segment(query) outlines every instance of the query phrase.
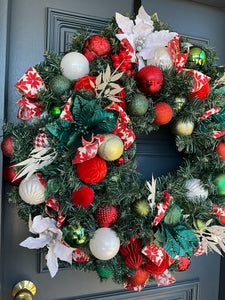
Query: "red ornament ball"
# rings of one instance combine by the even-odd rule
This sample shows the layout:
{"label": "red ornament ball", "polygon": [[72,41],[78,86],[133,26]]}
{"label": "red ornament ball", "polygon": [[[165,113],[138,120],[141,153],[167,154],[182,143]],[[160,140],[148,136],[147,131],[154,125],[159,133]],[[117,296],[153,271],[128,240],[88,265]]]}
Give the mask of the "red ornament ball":
{"label": "red ornament ball", "polygon": [[117,220],[118,216],[118,212],[117,207],[108,205],[104,206],[99,206],[95,212],[95,217],[99,225],[103,227],[108,227],[113,225]]}
{"label": "red ornament ball", "polygon": [[221,225],[225,225],[225,216],[219,216],[219,219],[218,220]]}
{"label": "red ornament ball", "polygon": [[82,185],[78,190],[74,190],[72,193],[72,202],[76,207],[80,206],[84,208],[85,208],[89,207],[94,200],[94,193],[93,189],[90,188],[86,185]]}
{"label": "red ornament ball", "polygon": [[5,181],[9,184],[13,186],[18,186],[22,180],[22,178],[19,178],[15,180],[14,179],[16,175],[16,171],[15,170],[14,165],[13,163],[9,163],[5,165],[3,169],[3,177]]}
{"label": "red ornament ball", "polygon": [[215,151],[219,154],[219,159],[221,160],[225,160],[225,144],[224,142],[220,142],[218,145],[218,146],[215,147]]}
{"label": "red ornament ball", "polygon": [[163,73],[160,68],[150,65],[151,66],[146,66],[144,67],[137,73],[136,78],[136,82],[138,89],[142,92],[146,93],[147,95],[151,95],[156,93],[162,88],[163,82]]}
{"label": "red ornament ball", "polygon": [[110,56],[111,52],[111,46],[109,42],[104,36],[100,35],[95,35],[91,36],[85,41],[83,49],[83,53],[88,60],[89,62],[93,61],[96,57],[101,56],[104,58],[108,58]]}
{"label": "red ornament ball", "polygon": [[80,90],[85,89],[86,91],[91,90],[95,95],[95,89],[91,86],[90,82],[91,80],[94,84],[94,86],[96,82],[96,78],[97,77],[88,75],[86,76],[85,76],[79,79],[76,83],[74,87],[75,92],[76,90]]}
{"label": "red ornament ball", "polygon": [[169,123],[173,116],[173,111],[170,105],[166,103],[162,102],[159,102],[152,107],[154,107],[154,111],[156,114],[156,118],[155,116],[154,123],[155,123],[159,125],[163,125]]}
{"label": "red ornament ball", "polygon": [[209,95],[210,91],[210,86],[208,82],[207,84],[203,86],[200,90],[196,92],[190,93],[190,98],[193,99],[195,97],[199,98],[199,100],[203,100],[204,99]]}
{"label": "red ornament ball", "polygon": [[143,266],[144,270],[146,270],[149,274],[154,275],[159,275],[163,273],[164,273],[164,271],[168,268],[169,264],[169,259],[167,255],[166,255],[164,259],[160,265],[161,266],[158,266],[155,264],[150,260],[147,261]]}
{"label": "red ornament ball", "polygon": [[6,136],[8,137],[4,138],[1,144],[1,148],[3,153],[6,157],[11,157],[13,152],[14,147],[13,146],[12,140],[13,142],[13,140],[11,136]]}
{"label": "red ornament ball", "polygon": [[186,256],[182,257],[181,257],[178,262],[176,271],[180,272],[184,271],[188,269],[191,263],[191,260]]}
{"label": "red ornament ball", "polygon": [[95,157],[89,160],[79,164],[77,164],[76,169],[77,174],[80,179],[84,182],[88,184],[94,184],[100,182],[106,176],[107,170],[107,166],[106,161],[98,156],[95,156]]}
{"label": "red ornament ball", "polygon": [[134,286],[139,285],[140,285],[144,284],[147,279],[148,281],[149,275],[149,273],[141,267],[140,267],[133,276],[129,277],[127,277],[127,281],[132,285]]}

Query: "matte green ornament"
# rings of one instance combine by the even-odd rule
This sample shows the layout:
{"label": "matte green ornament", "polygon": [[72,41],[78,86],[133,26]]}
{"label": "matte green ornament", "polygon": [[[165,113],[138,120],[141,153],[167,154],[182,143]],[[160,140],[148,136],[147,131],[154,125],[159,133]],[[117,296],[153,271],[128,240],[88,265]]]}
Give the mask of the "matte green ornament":
{"label": "matte green ornament", "polygon": [[86,237],[84,234],[84,228],[80,225],[77,227],[71,226],[73,225],[68,225],[68,226],[63,228],[63,238],[66,243],[71,247],[76,248],[77,246],[82,244],[86,242]]}
{"label": "matte green ornament", "polygon": [[51,116],[59,118],[58,117],[60,116],[61,112],[61,110],[56,106],[54,106],[50,108],[49,113]]}
{"label": "matte green ornament", "polygon": [[200,65],[202,66],[204,65],[206,60],[206,56],[205,51],[198,47],[194,46],[195,47],[191,47],[189,54],[190,59],[196,63],[196,65]]}
{"label": "matte green ornament", "polygon": [[113,274],[113,270],[111,268],[102,266],[101,265],[97,265],[96,267],[96,271],[100,277],[107,278],[111,276]]}
{"label": "matte green ornament", "polygon": [[174,204],[171,204],[168,209],[164,218],[164,224],[168,226],[174,226],[179,225],[182,219],[182,214],[181,209],[178,205]]}
{"label": "matte green ornament", "polygon": [[130,103],[128,107],[128,108],[130,112],[133,116],[142,116],[146,113],[149,106],[149,101],[144,95],[140,94],[136,94]]}
{"label": "matte green ornament", "polygon": [[59,96],[63,95],[66,91],[70,89],[71,84],[70,80],[65,77],[61,75],[59,75],[54,77],[50,80],[49,87],[53,93],[54,95]]}

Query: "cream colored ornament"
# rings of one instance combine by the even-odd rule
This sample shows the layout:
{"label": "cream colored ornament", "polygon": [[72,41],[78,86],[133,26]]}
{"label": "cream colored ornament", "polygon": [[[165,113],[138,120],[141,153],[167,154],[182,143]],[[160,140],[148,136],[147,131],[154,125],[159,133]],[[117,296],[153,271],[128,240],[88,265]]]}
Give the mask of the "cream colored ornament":
{"label": "cream colored ornament", "polygon": [[194,202],[201,200],[199,199],[206,200],[208,196],[208,190],[207,190],[204,188],[200,179],[191,179],[186,182],[185,187],[188,191],[186,193],[187,199]]}
{"label": "cream colored ornament", "polygon": [[45,200],[45,196],[44,194],[45,188],[41,183],[37,175],[36,174],[32,174],[27,180],[26,178],[22,180],[19,186],[19,194],[22,200],[27,203],[33,205],[37,205],[44,202]]}
{"label": "cream colored ornament", "polygon": [[106,134],[103,143],[99,146],[98,153],[100,157],[107,161],[113,161],[119,158],[122,154],[124,149],[122,140],[117,136],[113,134]]}
{"label": "cream colored ornament", "polygon": [[173,65],[168,48],[164,47],[160,47],[156,49],[155,50],[154,57],[155,65],[161,69],[163,70],[172,68],[173,66]]}

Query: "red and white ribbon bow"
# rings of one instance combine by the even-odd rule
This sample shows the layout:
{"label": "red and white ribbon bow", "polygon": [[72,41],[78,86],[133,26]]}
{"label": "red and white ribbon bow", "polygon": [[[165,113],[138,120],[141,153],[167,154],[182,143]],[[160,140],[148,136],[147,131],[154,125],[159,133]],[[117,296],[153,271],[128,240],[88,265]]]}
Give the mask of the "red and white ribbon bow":
{"label": "red and white ribbon bow", "polygon": [[165,214],[168,208],[170,203],[173,199],[173,198],[169,193],[165,192],[163,192],[164,202],[165,203],[158,203],[157,206],[157,214],[153,222],[153,226],[159,225],[157,224],[161,221]]}
{"label": "red and white ribbon bow", "polygon": [[49,208],[51,208],[58,213],[57,227],[60,227],[64,221],[66,217],[66,216],[62,214],[62,212],[60,208],[60,204],[58,200],[57,201],[53,195],[52,197],[47,200],[45,206],[45,212],[51,217],[52,217],[51,212],[50,214]]}
{"label": "red and white ribbon bow", "polygon": [[42,79],[35,69],[36,68],[30,67],[21,78],[15,85],[16,89],[24,96],[26,96],[19,99],[17,103],[20,103],[21,105],[19,109],[17,117],[20,119],[24,120],[28,120],[32,118],[32,117],[36,117],[40,115],[44,110],[44,106],[39,103],[37,98],[39,93],[41,89],[46,89],[46,87]]}
{"label": "red and white ribbon bow", "polygon": [[82,136],[82,147],[79,147],[76,152],[75,156],[73,160],[73,164],[76,164],[84,162],[93,158],[97,155],[98,150],[99,146],[103,143],[105,136],[106,135],[94,135],[96,136],[92,136],[92,138],[88,141],[86,141]]}
{"label": "red and white ribbon bow", "polygon": [[176,281],[172,274],[170,273],[168,269],[163,273],[159,275],[152,275],[157,283],[159,284],[157,285],[165,286],[169,285],[175,282]]}
{"label": "red and white ribbon bow", "polygon": [[150,243],[144,247],[141,252],[152,261],[155,265],[160,266],[165,258],[167,254],[166,253],[165,249],[158,246],[153,243]]}
{"label": "red and white ribbon bow", "polygon": [[119,112],[119,115],[116,127],[115,128],[111,133],[112,133],[120,137],[124,145],[124,149],[127,150],[135,140],[135,135],[132,129],[128,128],[127,125],[129,122],[131,125],[131,121],[130,119],[126,113],[117,103],[113,102],[105,108],[105,110],[109,109],[113,109]]}
{"label": "red and white ribbon bow", "polygon": [[74,121],[72,114],[70,110],[70,109],[72,102],[72,97],[70,97],[67,102],[64,108],[59,117],[59,119],[64,119],[71,122]]}
{"label": "red and white ribbon bow", "polygon": [[176,67],[177,71],[182,71],[187,73],[185,74],[192,76],[194,81],[193,86],[191,92],[193,93],[198,91],[205,85],[209,82],[211,78],[198,71],[189,69],[184,69],[185,64],[187,60],[189,52],[189,48],[188,47],[187,53],[181,53],[180,51],[180,47],[179,43],[180,35],[175,36],[172,40],[168,42],[168,48],[173,64],[174,67]]}

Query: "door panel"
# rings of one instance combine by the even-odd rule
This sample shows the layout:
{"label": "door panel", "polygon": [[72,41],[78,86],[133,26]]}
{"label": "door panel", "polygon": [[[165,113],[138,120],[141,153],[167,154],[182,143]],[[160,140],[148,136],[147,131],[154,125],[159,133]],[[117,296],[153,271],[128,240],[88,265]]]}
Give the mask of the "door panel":
{"label": "door panel", "polygon": [[[19,243],[29,235],[27,226],[17,215],[16,207],[9,205],[4,195],[3,206],[4,231],[3,236],[3,255],[4,259],[3,270],[3,300],[9,300],[12,287],[19,281],[26,279],[33,281],[37,287],[37,293],[34,298],[39,300],[100,299],[152,299],[163,300],[167,299],[174,300],[214,300],[218,299],[219,268],[220,258],[216,255],[212,255],[195,258],[188,272],[174,274],[178,282],[173,285],[159,288],[154,284],[147,287],[140,293],[136,293],[124,290],[110,280],[100,283],[95,273],[86,273],[69,269],[59,271],[55,278],[51,279],[49,273],[45,271],[44,264],[36,250],[30,250],[20,247]],[[85,26],[88,22],[84,15],[88,15],[90,23],[96,21],[93,27],[97,29],[105,22],[104,18],[109,18],[117,11],[123,13],[132,11],[133,2],[129,0],[122,1],[118,0],[110,1],[92,0],[62,0],[12,0],[10,4],[11,8],[10,27],[9,68],[7,76],[8,86],[7,117],[9,121],[17,122],[17,107],[16,102],[20,96],[13,86],[26,70],[42,60],[43,49],[65,51],[65,46],[71,38],[73,32],[82,20]],[[140,137],[137,141],[137,158],[139,165],[138,170],[142,172],[146,179],[151,178],[152,172],[155,177],[173,170],[181,163],[182,157],[178,155],[174,145],[173,138],[166,128],[147,137]]]}

